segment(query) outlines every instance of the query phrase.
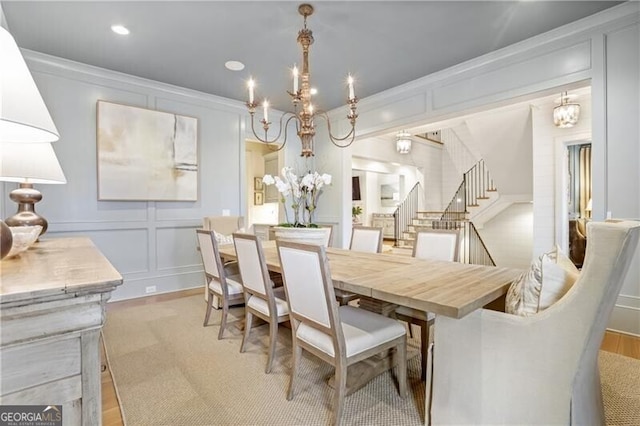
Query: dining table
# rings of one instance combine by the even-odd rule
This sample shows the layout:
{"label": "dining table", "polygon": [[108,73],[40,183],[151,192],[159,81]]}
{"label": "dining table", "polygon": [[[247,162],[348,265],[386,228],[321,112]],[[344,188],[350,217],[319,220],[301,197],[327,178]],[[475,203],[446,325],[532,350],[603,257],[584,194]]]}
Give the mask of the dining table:
{"label": "dining table", "polygon": [[[352,292],[360,295],[426,312],[459,319],[505,295],[511,282],[523,272],[519,269],[415,258],[407,255],[391,253],[368,253],[330,247],[326,249],[334,288]],[[282,273],[275,241],[262,241],[263,250],[268,269],[273,272]],[[220,256],[227,260],[237,260],[234,245],[219,245]]]}
{"label": "dining table", "polygon": [[[407,255],[392,253],[367,253],[329,247],[325,249],[334,288],[356,293],[367,298],[394,305],[405,306],[412,309],[458,319],[499,299],[507,293],[510,283],[524,271],[518,269],[415,258]],[[282,273],[275,240],[261,242],[267,267],[271,272]],[[226,260],[237,260],[234,244],[219,246],[220,255]],[[427,377],[427,388],[425,404],[427,423],[429,418],[429,408],[430,394]],[[371,374],[377,374],[390,365],[382,365],[375,370],[370,368]],[[353,385],[353,389],[357,389],[363,382],[362,373],[354,374],[359,377],[358,383]]]}

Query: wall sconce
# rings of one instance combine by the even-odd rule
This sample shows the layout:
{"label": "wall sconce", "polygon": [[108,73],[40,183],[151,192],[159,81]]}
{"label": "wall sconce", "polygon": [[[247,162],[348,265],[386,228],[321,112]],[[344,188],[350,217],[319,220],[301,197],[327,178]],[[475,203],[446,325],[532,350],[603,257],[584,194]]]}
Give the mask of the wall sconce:
{"label": "wall sconce", "polygon": [[406,154],[410,153],[412,142],[411,135],[408,131],[403,130],[396,135],[396,148],[398,153],[402,154]]}
{"label": "wall sconce", "polygon": [[45,233],[48,225],[46,219],[35,212],[35,204],[42,199],[42,194],[37,190],[33,188],[33,184],[66,184],[66,179],[51,144],[47,143],[36,143],[2,142],[0,146],[0,181],[15,182],[20,183],[20,187],[10,192],[10,198],[18,204],[18,210],[16,214],[6,219],[5,223],[9,226],[25,226],[42,225],[41,235]]}
{"label": "wall sconce", "polygon": [[569,128],[574,126],[578,121],[580,113],[580,105],[576,103],[569,103],[569,97],[566,91],[561,94],[561,104],[555,107],[553,111],[553,115],[554,125],[559,128]]}

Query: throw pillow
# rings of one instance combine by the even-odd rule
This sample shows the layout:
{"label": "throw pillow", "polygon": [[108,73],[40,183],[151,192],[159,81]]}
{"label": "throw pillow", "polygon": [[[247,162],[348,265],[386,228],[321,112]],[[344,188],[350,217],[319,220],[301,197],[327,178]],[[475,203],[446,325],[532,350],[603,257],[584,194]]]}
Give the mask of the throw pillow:
{"label": "throw pillow", "polygon": [[232,244],[233,242],[233,236],[231,235],[225,235],[221,234],[214,230],[214,235],[218,244],[220,245],[227,244]]}
{"label": "throw pillow", "polygon": [[541,311],[551,306],[566,294],[579,276],[579,272],[573,263],[560,248],[556,245],[555,249],[548,253],[542,256],[541,285],[540,298],[538,311]]}
{"label": "throw pillow", "polygon": [[560,248],[556,245],[553,250],[542,255],[537,259],[533,261],[530,270],[517,278],[511,285],[507,294],[505,309],[507,313],[523,316],[529,316],[546,309],[562,297],[570,288],[579,276],[579,272],[569,258],[564,254]]}
{"label": "throw pillow", "polygon": [[[224,235],[214,230],[214,235],[218,244],[220,245],[225,244],[233,244],[233,235]],[[236,232],[243,233],[245,232],[245,228],[241,228],[236,231]]]}

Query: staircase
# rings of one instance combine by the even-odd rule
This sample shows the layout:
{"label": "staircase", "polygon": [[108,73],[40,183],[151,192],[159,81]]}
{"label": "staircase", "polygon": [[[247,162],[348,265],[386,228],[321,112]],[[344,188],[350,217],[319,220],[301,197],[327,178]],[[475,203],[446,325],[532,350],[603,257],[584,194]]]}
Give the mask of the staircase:
{"label": "staircase", "polygon": [[415,235],[418,231],[432,229],[456,229],[460,231],[460,262],[495,266],[495,263],[477,231],[472,219],[496,203],[499,198],[493,180],[485,166],[484,161],[480,160],[463,175],[463,180],[444,212],[417,211],[417,201],[414,208],[412,200],[405,205],[406,199],[398,208],[394,214],[396,230],[396,247],[411,249],[415,240]]}

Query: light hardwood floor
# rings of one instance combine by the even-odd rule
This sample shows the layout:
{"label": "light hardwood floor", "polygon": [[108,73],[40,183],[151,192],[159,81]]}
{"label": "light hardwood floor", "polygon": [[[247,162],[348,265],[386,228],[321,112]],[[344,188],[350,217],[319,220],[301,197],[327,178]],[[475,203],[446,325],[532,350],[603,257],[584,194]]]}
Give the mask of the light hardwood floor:
{"label": "light hardwood floor", "polygon": [[[103,367],[102,378],[102,404],[103,426],[123,426],[121,413],[110,371],[107,364],[104,349],[101,344],[102,350]],[[640,338],[619,333],[607,331],[603,340],[601,347],[602,350],[638,359],[640,359]],[[203,294],[203,289],[193,289],[172,293],[136,299],[127,301],[110,303],[107,307],[107,312],[117,309],[121,309],[126,307],[137,306],[186,297],[196,294]],[[203,301],[203,316],[205,309],[205,305]]]}

